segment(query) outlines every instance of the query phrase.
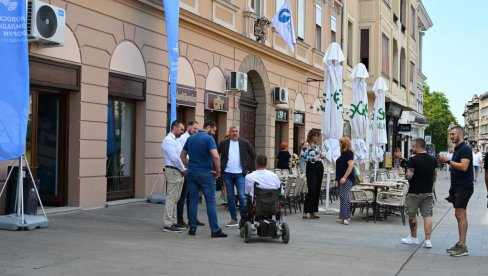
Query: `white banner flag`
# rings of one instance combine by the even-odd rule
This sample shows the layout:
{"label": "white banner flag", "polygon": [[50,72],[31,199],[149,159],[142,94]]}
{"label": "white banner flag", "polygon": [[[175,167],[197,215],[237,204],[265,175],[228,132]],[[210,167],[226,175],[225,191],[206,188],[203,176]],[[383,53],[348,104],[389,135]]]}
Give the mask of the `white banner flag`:
{"label": "white banner flag", "polygon": [[272,23],[277,32],[279,33],[290,49],[295,53],[295,47],[296,41],[293,22],[291,11],[290,0],[286,0],[284,4],[279,9],[273,18]]}

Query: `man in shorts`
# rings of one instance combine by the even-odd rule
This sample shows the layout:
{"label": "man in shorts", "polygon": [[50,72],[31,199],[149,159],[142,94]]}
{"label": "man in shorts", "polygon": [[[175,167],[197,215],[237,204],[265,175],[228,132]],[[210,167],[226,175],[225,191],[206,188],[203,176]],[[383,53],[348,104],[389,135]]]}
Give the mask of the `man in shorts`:
{"label": "man in shorts", "polygon": [[449,134],[452,143],[455,144],[454,152],[451,160],[444,156],[440,156],[440,161],[449,164],[451,168],[451,186],[449,192],[449,196],[447,200],[452,203],[455,209],[455,216],[458,224],[459,240],[453,247],[446,249],[446,252],[455,257],[468,255],[468,250],[466,244],[466,239],[468,224],[466,209],[470,198],[474,190],[473,155],[471,149],[464,141],[464,133],[462,127],[456,126],[450,129]]}
{"label": "man in shorts", "polygon": [[402,243],[407,244],[420,244],[417,235],[417,229],[418,225],[416,215],[419,209],[424,221],[425,243],[425,248],[432,248],[431,238],[432,228],[433,200],[433,187],[436,180],[437,171],[436,173],[437,162],[434,157],[428,154],[425,149],[426,145],[425,140],[421,138],[415,138],[412,143],[412,148],[414,155],[409,161],[407,167],[406,177],[409,181],[409,188],[406,199],[406,211],[409,217],[410,234],[407,238],[402,238]]}

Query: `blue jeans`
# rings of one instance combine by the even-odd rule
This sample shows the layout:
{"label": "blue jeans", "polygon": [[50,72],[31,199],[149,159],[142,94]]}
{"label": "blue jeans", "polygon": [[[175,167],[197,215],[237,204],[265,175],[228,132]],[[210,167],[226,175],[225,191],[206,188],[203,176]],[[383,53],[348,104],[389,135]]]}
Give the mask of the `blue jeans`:
{"label": "blue jeans", "polygon": [[244,195],[245,189],[245,176],[241,173],[230,173],[224,172],[223,179],[226,186],[227,191],[228,205],[232,221],[233,220],[237,220],[237,215],[236,210],[235,199],[234,186],[236,187],[238,195],[240,205],[240,209],[241,219],[245,211],[246,205],[246,199]]}
{"label": "blue jeans", "polygon": [[212,233],[216,233],[221,231],[221,229],[218,225],[218,222],[216,210],[216,200],[215,195],[216,185],[214,177],[211,172],[195,172],[189,171],[187,175],[187,187],[189,191],[190,196],[189,205],[189,226],[192,230],[197,228],[197,217],[199,197],[199,190],[203,193],[205,200],[207,209],[207,213],[209,225]]}

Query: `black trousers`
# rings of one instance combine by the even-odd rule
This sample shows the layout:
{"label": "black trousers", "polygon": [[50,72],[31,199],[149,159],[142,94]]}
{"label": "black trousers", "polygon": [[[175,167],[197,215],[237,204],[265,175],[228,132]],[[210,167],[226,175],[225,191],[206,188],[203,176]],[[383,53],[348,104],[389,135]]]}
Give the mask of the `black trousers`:
{"label": "black trousers", "polygon": [[307,161],[306,168],[306,175],[308,191],[305,198],[304,207],[304,213],[311,213],[318,212],[318,208],[320,195],[320,190],[324,172],[324,167],[321,161],[313,163]]}

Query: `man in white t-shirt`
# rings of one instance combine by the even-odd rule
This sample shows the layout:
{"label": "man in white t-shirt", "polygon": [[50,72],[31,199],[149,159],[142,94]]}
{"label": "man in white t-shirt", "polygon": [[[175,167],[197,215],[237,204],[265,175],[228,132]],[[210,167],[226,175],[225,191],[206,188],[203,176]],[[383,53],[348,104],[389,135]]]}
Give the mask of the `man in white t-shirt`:
{"label": "man in white t-shirt", "polygon": [[278,177],[275,173],[268,170],[266,170],[267,162],[267,157],[263,155],[258,155],[256,159],[256,170],[245,177],[245,194],[254,195],[254,183],[257,182],[259,187],[263,189],[277,189],[281,187],[282,191],[281,192],[283,195],[283,189],[281,185],[281,182]]}
{"label": "man in white t-shirt", "polygon": [[482,162],[483,157],[481,151],[480,153],[476,147],[473,151],[473,162],[474,176],[474,180],[476,183],[478,176],[478,174],[480,169],[480,165]]}

